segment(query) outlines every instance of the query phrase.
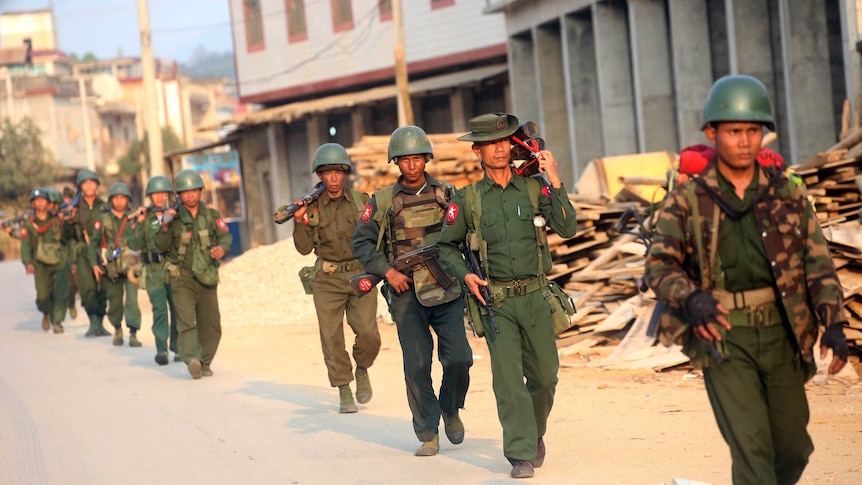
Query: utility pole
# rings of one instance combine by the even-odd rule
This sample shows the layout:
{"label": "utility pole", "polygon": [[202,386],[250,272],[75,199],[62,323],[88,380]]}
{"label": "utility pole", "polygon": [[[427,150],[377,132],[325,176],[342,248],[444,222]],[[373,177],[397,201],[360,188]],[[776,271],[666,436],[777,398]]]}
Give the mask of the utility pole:
{"label": "utility pole", "polygon": [[6,116],[9,119],[10,123],[13,121],[13,93],[12,91],[13,87],[11,77],[11,73],[7,66],[3,68],[5,80],[6,102],[7,109]]}
{"label": "utility pole", "polygon": [[408,87],[408,76],[407,67],[405,59],[403,13],[401,0],[392,0],[393,23],[395,50],[394,49],[397,93],[398,119],[399,126],[412,125],[414,124],[413,112]]}
{"label": "utility pole", "polygon": [[92,144],[90,120],[87,104],[87,94],[83,77],[79,72],[78,76],[79,94],[81,104],[82,116],[83,120],[84,138],[84,142],[86,153],[88,167],[90,170],[95,172],[95,162]]}
{"label": "utility pole", "polygon": [[150,162],[150,176],[164,175],[164,162],[160,123],[158,117],[158,104],[156,99],[155,80],[155,73],[151,42],[151,35],[149,23],[147,0],[137,0],[138,19],[141,43],[141,59],[143,70],[143,78],[144,94]]}

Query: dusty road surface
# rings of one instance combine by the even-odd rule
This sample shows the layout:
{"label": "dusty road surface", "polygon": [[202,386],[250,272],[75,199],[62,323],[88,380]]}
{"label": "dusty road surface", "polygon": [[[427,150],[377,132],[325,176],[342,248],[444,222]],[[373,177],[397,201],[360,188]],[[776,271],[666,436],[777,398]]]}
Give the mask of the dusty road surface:
{"label": "dusty road surface", "polygon": [[[3,310],[0,325],[0,484],[324,484],[491,483],[508,482],[509,464],[502,458],[501,432],[495,412],[486,346],[482,340],[471,338],[475,356],[466,408],[462,414],[468,433],[464,443],[454,447],[442,436],[439,456],[419,459],[411,454],[418,444],[413,434],[401,373],[401,357],[394,326],[382,323],[383,350],[370,371],[375,397],[355,415],[337,414],[337,392],[328,386],[314,320],[257,324],[252,313],[245,321],[225,321],[221,348],[212,366],[216,376],[193,382],[182,363],[156,367],[146,294],[140,293],[144,313],[143,348],[113,347],[110,338],[85,339],[85,312],[67,323],[64,336],[42,332],[35,307],[32,278],[25,275],[19,261],[0,263],[0,295]],[[719,484],[730,483],[730,461],[709,409],[701,379],[682,370],[663,373],[600,371],[572,357],[565,360],[547,438],[548,457],[529,484],[658,484],[681,478]],[[862,385],[852,378],[831,379],[808,384],[812,413],[810,428],[817,449],[801,483],[862,484]]]}

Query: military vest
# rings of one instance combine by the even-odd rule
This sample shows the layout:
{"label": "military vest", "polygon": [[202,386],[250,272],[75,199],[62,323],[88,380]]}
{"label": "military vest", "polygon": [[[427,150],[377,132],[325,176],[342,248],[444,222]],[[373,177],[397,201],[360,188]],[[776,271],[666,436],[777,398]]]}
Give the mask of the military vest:
{"label": "military vest", "polygon": [[37,225],[34,218],[30,216],[29,223],[35,232],[34,237],[35,246],[34,256],[36,260],[43,264],[52,265],[58,264],[62,262],[64,253],[61,241],[62,237],[61,224],[60,220],[56,217],[49,217],[49,220],[42,226]]}

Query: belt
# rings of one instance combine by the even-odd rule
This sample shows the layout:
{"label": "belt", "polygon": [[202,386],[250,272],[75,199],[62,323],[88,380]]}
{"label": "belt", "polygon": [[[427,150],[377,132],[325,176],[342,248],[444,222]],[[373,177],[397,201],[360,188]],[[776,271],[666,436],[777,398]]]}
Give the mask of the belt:
{"label": "belt", "polygon": [[361,263],[356,259],[352,259],[347,261],[335,262],[322,260],[322,264],[321,268],[324,273],[331,274],[337,272],[345,272],[352,271],[361,267]]}
{"label": "belt", "polygon": [[782,317],[776,302],[774,290],[771,286],[757,289],[737,292],[729,292],[722,290],[714,290],[713,295],[719,303],[730,311],[727,319],[731,326],[740,327],[769,327],[782,324]]}
{"label": "belt", "polygon": [[140,255],[142,263],[146,264],[155,263],[159,263],[165,260],[167,256],[163,253],[153,252],[141,252]]}
{"label": "belt", "polygon": [[728,322],[734,327],[770,327],[782,324],[782,317],[777,305],[773,302],[746,309],[731,310],[727,318]]}
{"label": "belt", "polygon": [[490,285],[492,292],[503,291],[507,297],[512,297],[525,295],[541,289],[543,285],[542,279],[535,277],[520,279],[506,281],[502,281],[493,279],[490,280]]}
{"label": "belt", "polygon": [[771,286],[757,289],[737,292],[729,292],[722,290],[714,290],[713,295],[722,305],[729,310],[740,310],[775,302],[775,291]]}

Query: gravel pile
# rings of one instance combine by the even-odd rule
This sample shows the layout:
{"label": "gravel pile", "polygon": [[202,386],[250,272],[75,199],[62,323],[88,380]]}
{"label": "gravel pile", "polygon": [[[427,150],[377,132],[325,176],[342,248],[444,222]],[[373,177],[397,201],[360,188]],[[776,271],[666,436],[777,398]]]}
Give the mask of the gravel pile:
{"label": "gravel pile", "polygon": [[[304,256],[299,254],[294,247],[292,237],[273,244],[252,249],[222,265],[219,270],[220,281],[218,290],[222,325],[226,327],[252,324],[259,325],[283,325],[317,323],[312,296],[305,294],[298,273],[303,266],[313,266],[315,259],[314,253]],[[378,322],[391,322],[385,301],[378,296]]]}

